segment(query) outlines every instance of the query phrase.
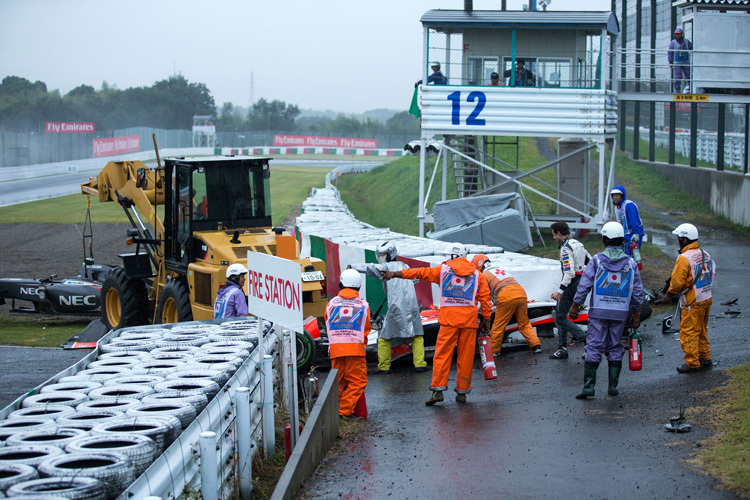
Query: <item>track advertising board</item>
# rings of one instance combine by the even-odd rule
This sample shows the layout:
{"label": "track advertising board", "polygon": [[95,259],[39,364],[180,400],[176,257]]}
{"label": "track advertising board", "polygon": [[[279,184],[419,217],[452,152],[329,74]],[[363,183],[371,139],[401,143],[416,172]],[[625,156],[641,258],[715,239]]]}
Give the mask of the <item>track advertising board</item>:
{"label": "track advertising board", "polygon": [[248,251],[247,260],[248,274],[247,278],[248,300],[248,308],[250,313],[271,322],[277,323],[295,332],[303,332],[303,303],[301,285],[301,265],[297,262],[269,255]]}

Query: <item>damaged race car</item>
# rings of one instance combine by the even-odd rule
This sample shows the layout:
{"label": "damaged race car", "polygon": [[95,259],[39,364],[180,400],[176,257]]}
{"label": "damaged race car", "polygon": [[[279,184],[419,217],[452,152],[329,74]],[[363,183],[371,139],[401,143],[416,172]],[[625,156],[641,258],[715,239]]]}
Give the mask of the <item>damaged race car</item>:
{"label": "damaged race car", "polygon": [[112,267],[104,265],[95,265],[93,259],[84,259],[80,275],[66,279],[57,279],[57,275],[53,275],[48,278],[39,279],[9,278],[0,279],[0,306],[10,300],[12,312],[67,315],[87,316],[100,314],[100,291],[105,277]]}

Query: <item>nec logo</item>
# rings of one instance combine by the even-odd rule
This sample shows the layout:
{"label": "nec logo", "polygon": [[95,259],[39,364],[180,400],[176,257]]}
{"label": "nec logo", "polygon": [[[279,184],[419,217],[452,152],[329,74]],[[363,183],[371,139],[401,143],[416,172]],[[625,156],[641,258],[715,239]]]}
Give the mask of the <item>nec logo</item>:
{"label": "nec logo", "polygon": [[21,294],[28,295],[36,295],[41,297],[45,296],[42,290],[38,287],[19,287],[19,291]]}
{"label": "nec logo", "polygon": [[89,295],[85,296],[67,296],[69,297],[61,296],[59,297],[61,305],[74,306],[80,306],[84,305],[91,306],[96,306],[95,295]]}

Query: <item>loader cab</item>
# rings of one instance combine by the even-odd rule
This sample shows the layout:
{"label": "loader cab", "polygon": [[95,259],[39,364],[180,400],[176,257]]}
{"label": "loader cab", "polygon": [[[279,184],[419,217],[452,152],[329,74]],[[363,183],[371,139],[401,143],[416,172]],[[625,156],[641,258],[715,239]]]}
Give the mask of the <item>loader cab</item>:
{"label": "loader cab", "polygon": [[211,157],[203,158],[165,159],[165,263],[168,269],[186,272],[188,264],[205,253],[193,236],[193,232],[271,227],[271,211],[269,158],[231,157]]}

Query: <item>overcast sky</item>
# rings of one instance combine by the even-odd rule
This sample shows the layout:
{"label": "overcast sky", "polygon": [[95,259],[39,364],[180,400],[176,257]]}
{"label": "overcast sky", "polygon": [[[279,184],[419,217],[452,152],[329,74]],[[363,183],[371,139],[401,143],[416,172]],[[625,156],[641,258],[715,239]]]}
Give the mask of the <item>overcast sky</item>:
{"label": "overcast sky", "polygon": [[[12,75],[45,82],[50,90],[57,89],[63,94],[84,83],[99,89],[104,81],[121,89],[150,85],[175,73],[184,75],[190,82],[206,83],[219,108],[225,101],[247,107],[253,98],[279,99],[306,108],[352,113],[378,108],[408,109],[414,82],[419,78],[422,59],[422,27],[418,19],[429,9],[463,9],[464,0],[346,0],[200,0],[0,0],[0,79]],[[552,0],[547,10],[610,10],[611,0]],[[474,9],[500,9],[500,0],[474,0]],[[507,0],[508,10],[522,10],[523,0]]]}

